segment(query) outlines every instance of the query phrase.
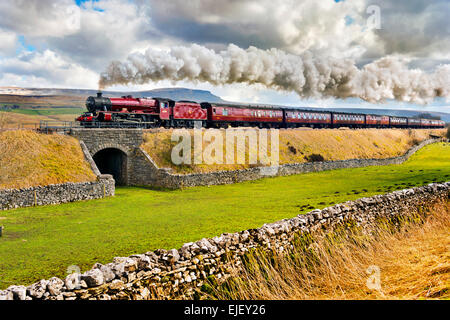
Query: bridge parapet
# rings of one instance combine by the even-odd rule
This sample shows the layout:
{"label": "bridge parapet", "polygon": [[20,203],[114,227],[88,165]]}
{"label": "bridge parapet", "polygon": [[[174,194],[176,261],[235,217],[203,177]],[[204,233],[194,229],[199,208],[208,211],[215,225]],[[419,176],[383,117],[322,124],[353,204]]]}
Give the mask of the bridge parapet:
{"label": "bridge parapet", "polygon": [[93,156],[100,151],[107,148],[115,148],[120,150],[129,155],[143,143],[143,133],[142,129],[132,129],[128,128],[114,129],[88,128],[90,129],[80,128],[72,128],[69,134],[84,142],[89,151]]}

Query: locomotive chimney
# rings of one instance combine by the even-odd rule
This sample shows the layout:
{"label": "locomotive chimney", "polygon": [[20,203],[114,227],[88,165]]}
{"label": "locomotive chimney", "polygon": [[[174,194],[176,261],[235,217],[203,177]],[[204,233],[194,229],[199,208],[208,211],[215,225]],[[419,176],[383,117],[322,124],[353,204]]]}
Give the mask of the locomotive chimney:
{"label": "locomotive chimney", "polygon": [[100,91],[98,92],[97,93],[97,98],[102,98],[102,92]]}

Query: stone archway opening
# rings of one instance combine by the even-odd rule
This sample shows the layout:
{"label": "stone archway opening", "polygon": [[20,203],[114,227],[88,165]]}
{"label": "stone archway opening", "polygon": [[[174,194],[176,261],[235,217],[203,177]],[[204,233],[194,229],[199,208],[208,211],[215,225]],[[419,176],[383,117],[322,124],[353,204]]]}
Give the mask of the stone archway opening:
{"label": "stone archway opening", "polygon": [[101,174],[111,174],[116,182],[116,185],[127,185],[127,155],[122,151],[118,149],[114,148],[107,148],[97,152],[93,157],[93,159],[97,166]]}

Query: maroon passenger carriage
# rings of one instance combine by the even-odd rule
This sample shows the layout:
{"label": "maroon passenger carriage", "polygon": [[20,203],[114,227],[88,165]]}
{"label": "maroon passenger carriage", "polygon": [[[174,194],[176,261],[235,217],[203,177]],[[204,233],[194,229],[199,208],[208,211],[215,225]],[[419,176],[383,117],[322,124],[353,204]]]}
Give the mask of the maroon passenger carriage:
{"label": "maroon passenger carriage", "polygon": [[322,112],[310,111],[294,109],[285,110],[286,123],[286,127],[288,128],[306,126],[321,128],[330,127],[332,123],[332,113],[324,111]]}
{"label": "maroon passenger carriage", "polygon": [[336,128],[340,127],[344,127],[357,128],[365,127],[365,123],[366,119],[364,114],[354,114],[337,112],[333,112],[332,115],[332,126]]}
{"label": "maroon passenger carriage", "polygon": [[253,106],[244,106],[229,104],[208,103],[201,103],[202,107],[207,109],[208,117],[207,126],[217,128],[225,128],[229,126],[237,127],[240,126],[256,126],[262,128],[280,128],[283,124],[283,110],[280,108],[269,108]]}
{"label": "maroon passenger carriage", "polygon": [[367,114],[366,117],[366,127],[373,128],[385,128],[389,127],[389,116],[379,115]]}

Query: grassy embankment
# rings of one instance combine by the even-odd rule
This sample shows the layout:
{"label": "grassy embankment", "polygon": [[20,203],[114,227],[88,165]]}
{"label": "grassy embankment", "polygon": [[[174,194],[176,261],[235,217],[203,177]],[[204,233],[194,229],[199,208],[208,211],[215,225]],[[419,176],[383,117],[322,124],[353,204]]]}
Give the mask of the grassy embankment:
{"label": "grassy embankment", "polygon": [[316,234],[299,237],[294,249],[283,255],[274,255],[256,251],[249,255],[243,273],[223,286],[210,286],[211,294],[219,299],[278,300],[293,299],[297,300],[312,299],[450,299],[450,202],[438,204],[427,217],[417,215],[412,219],[403,219],[394,223],[386,221],[379,222],[370,235],[354,226],[339,230],[324,237]]}
{"label": "grassy embankment", "polygon": [[[279,130],[279,164],[308,162],[312,154],[319,155],[326,161],[353,159],[386,158],[399,156],[403,154],[414,145],[428,138],[430,134],[442,136],[446,133],[444,129],[434,130],[419,129],[415,130],[402,130],[388,129],[384,130],[374,129],[355,130],[335,129],[323,130],[297,129]],[[232,165],[222,164],[207,165],[209,164],[191,165],[185,164],[178,166],[173,164],[171,160],[171,150],[178,143],[170,141],[173,130],[153,130],[145,133],[142,148],[149,154],[159,167],[172,168],[174,172],[181,173],[208,172],[220,170],[231,170],[244,169],[250,167],[248,159],[248,143],[245,147],[246,160],[244,164],[236,164]],[[245,152],[236,146],[235,160],[238,152]],[[192,138],[191,154],[194,155],[194,147]],[[223,154],[226,155],[226,144],[224,140]],[[222,134],[225,140],[225,134],[223,129]],[[270,139],[268,149],[270,150]],[[204,143],[204,148],[208,145]]]}
{"label": "grassy embankment", "polygon": [[235,232],[250,228],[259,227],[265,223],[292,217],[309,211],[313,208],[321,208],[337,203],[407,187],[450,180],[450,143],[438,143],[423,148],[402,165],[397,165],[337,170],[274,178],[236,184],[207,187],[198,187],[167,192],[140,188],[118,188],[115,197],[90,201],[32,208],[25,208],[0,212],[0,221],[5,227],[4,235],[0,240],[0,289],[13,284],[28,284],[40,279],[55,276],[65,277],[67,266],[78,265],[84,272],[96,262],[108,263],[116,256],[127,256],[134,253],[141,253],[158,248],[179,248],[183,243],[217,235],[226,232]]}
{"label": "grassy embankment", "polygon": [[0,189],[15,188],[20,188],[68,182],[72,182],[95,181],[96,177],[85,159],[78,141],[74,138],[68,136],[58,135],[45,135],[26,130],[16,130],[10,131],[0,132]]}

